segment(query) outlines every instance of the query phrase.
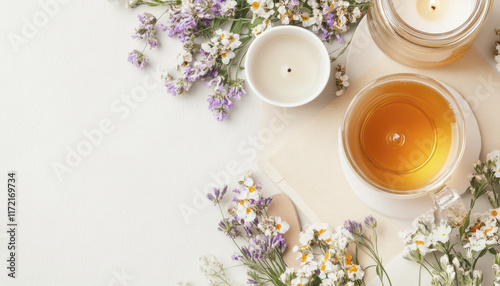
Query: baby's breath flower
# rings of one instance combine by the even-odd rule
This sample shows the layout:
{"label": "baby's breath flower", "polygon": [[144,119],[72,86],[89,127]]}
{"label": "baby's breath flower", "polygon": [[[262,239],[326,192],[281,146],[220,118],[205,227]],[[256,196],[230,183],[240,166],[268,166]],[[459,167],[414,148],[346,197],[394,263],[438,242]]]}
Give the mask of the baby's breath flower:
{"label": "baby's breath flower", "polygon": [[210,285],[222,285],[220,284],[228,285],[232,285],[226,274],[222,264],[213,256],[208,255],[200,257],[200,268],[202,272],[207,279],[210,283]]}
{"label": "baby's breath flower", "polygon": [[342,65],[337,65],[335,70],[336,70],[335,74],[337,91],[336,90],[336,95],[339,96],[343,94],[345,90],[349,85],[348,78],[349,78],[345,73],[345,67]]}

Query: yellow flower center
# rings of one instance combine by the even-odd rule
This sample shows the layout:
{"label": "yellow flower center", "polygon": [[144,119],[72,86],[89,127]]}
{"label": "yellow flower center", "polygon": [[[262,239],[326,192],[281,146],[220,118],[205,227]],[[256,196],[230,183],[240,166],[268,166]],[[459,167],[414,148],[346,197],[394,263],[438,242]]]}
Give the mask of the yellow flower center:
{"label": "yellow flower center", "polygon": [[279,230],[280,230],[282,226],[280,225],[282,224],[276,224],[276,229]]}
{"label": "yellow flower center", "polygon": [[347,254],[345,257],[345,264],[347,265],[351,265],[351,257],[352,259],[351,255]]}
{"label": "yellow flower center", "polygon": [[417,246],[420,245],[424,245],[424,242],[419,240],[415,241],[415,243]]}
{"label": "yellow flower center", "polygon": [[253,7],[251,8],[258,9],[260,7],[260,3],[256,1],[254,2],[253,2],[251,6]]}
{"label": "yellow flower center", "polygon": [[302,16],[302,19],[305,21],[309,20],[310,17],[308,16]]}
{"label": "yellow flower center", "polygon": [[225,34],[222,33],[221,35],[221,39],[225,38]]}
{"label": "yellow flower center", "polygon": [[491,215],[496,217],[498,214],[499,213],[495,210],[494,209],[491,213]]}
{"label": "yellow flower center", "polygon": [[324,229],[322,229],[318,231],[318,235],[319,233],[320,235],[326,232],[326,230]]}
{"label": "yellow flower center", "polygon": [[256,190],[254,186],[250,186],[248,189],[250,193],[252,193]]}
{"label": "yellow flower center", "polygon": [[329,237],[326,241],[327,243],[331,243],[332,241],[331,237],[330,239]]}
{"label": "yellow flower center", "polygon": [[307,260],[307,255],[304,254],[301,258],[302,263],[303,262],[306,262]]}
{"label": "yellow flower center", "polygon": [[251,208],[247,208],[246,211],[247,215],[248,214],[253,210]]}
{"label": "yellow flower center", "polygon": [[321,271],[325,271],[326,267],[326,265],[327,264],[323,263],[320,269]]}
{"label": "yellow flower center", "polygon": [[233,35],[232,35],[227,39],[231,42],[233,42],[235,39]]}
{"label": "yellow flower center", "polygon": [[244,203],[248,200],[246,199],[242,199],[244,200],[240,200],[240,205],[244,205]]}
{"label": "yellow flower center", "polygon": [[485,230],[485,234],[486,234],[493,229],[493,226],[490,226],[490,228]]}
{"label": "yellow flower center", "polygon": [[349,269],[349,271],[350,273],[357,272],[358,268],[354,265],[352,265]]}
{"label": "yellow flower center", "polygon": [[324,261],[327,261],[329,258],[330,254],[331,253],[327,252],[324,257]]}
{"label": "yellow flower center", "polygon": [[221,55],[224,59],[227,55],[226,53],[221,53]]}

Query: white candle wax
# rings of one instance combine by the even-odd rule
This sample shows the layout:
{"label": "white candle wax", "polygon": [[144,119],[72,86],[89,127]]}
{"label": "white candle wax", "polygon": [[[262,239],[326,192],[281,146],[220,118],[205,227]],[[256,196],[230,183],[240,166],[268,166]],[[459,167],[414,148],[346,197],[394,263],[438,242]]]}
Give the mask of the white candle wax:
{"label": "white candle wax", "polygon": [[[292,104],[310,96],[315,93],[319,93],[323,87],[321,85],[324,80],[325,74],[330,72],[325,71],[325,48],[299,34],[287,34],[283,35],[278,35],[270,39],[255,52],[252,61],[251,74],[253,85],[257,92],[276,102],[287,103]],[[329,61],[326,59],[328,66]]]}
{"label": "white candle wax", "polygon": [[429,33],[441,33],[448,32],[462,25],[471,15],[476,4],[476,0],[392,0],[400,17],[409,25],[418,30]]}

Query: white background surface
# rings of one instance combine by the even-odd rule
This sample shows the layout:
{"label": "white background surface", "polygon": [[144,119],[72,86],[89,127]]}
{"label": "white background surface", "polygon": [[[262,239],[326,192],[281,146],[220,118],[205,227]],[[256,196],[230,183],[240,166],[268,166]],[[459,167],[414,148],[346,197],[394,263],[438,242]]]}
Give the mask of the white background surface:
{"label": "white background surface", "polygon": [[[0,191],[0,285],[171,285],[180,280],[189,281],[196,285],[206,285],[198,266],[198,257],[204,254],[213,254],[228,262],[234,250],[229,241],[217,229],[219,214],[201,194],[211,188],[210,182],[215,182],[209,172],[218,173],[225,170],[228,163],[234,160],[241,169],[257,169],[255,148],[249,144],[258,132],[261,101],[249,94],[236,104],[225,123],[218,123],[207,108],[206,96],[209,91],[202,85],[195,86],[189,94],[176,98],[166,93],[166,89],[159,84],[147,92],[147,96],[125,115],[124,111],[114,112],[113,105],[123,109],[122,97],[137,93],[144,80],[151,86],[158,75],[155,68],[172,68],[181,44],[161,34],[160,47],[148,53],[155,64],[150,70],[142,72],[126,61],[128,52],[134,49],[142,49],[144,43],[130,38],[139,22],[135,16],[143,9],[127,9],[107,1],[72,2],[58,5],[59,9],[15,50],[8,37],[12,33],[22,37],[26,18],[30,23],[44,11],[37,1],[23,2],[4,2],[0,12],[0,61],[2,65],[0,85],[0,181],[4,182]],[[7,172],[12,170],[18,173],[18,279],[7,279],[6,222]],[[83,133],[97,128],[103,119],[109,119],[114,127],[90,153],[59,181],[52,166],[55,162],[64,163],[70,148],[74,150],[86,138]],[[263,181],[268,196],[277,191],[261,172],[256,172],[256,179]],[[187,221],[179,208],[192,210]],[[234,186],[238,176],[233,176],[230,183]]]}
{"label": "white background surface", "polygon": [[[134,49],[142,49],[143,43],[129,38],[138,23],[136,15],[144,9],[128,10],[107,1],[95,1],[60,3],[49,16],[37,1],[27,2],[5,2],[0,10],[0,64],[0,187],[0,220],[0,285],[172,285],[178,281],[188,281],[195,285],[206,285],[199,268],[198,257],[205,254],[214,254],[229,266],[234,265],[229,258],[235,249],[217,229],[219,214],[202,195],[217,183],[225,183],[229,179],[227,168],[254,169],[256,180],[263,182],[266,196],[278,191],[258,168],[255,154],[267,141],[258,140],[261,101],[249,94],[236,103],[226,122],[218,123],[207,108],[206,95],[210,91],[201,85],[196,86],[186,95],[172,98],[161,84],[155,83],[159,69],[173,69],[175,57],[181,45],[161,34],[159,47],[148,53],[154,64],[142,73],[126,61],[128,52]],[[17,280],[7,278],[6,223],[7,174],[11,170],[18,174],[18,249]],[[111,123],[112,130],[97,144],[59,179],[52,166],[57,163],[66,164],[66,157],[86,140],[85,133],[98,128],[103,120]],[[127,107],[125,100],[147,86],[147,94]],[[24,42],[16,46],[9,40],[14,34],[24,38]],[[38,23],[35,30],[28,31],[26,22]],[[231,175],[229,183],[234,187],[237,176]]]}

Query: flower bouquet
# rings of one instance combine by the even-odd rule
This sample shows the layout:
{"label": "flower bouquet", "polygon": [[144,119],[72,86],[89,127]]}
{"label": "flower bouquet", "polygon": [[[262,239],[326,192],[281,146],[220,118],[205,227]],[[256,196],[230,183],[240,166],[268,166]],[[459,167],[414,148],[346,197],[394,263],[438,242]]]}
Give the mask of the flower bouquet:
{"label": "flower bouquet", "polygon": [[[377,221],[371,216],[367,217],[363,223],[347,220],[344,224],[333,229],[326,224],[315,224],[304,227],[299,236],[300,245],[288,246],[284,236],[291,226],[279,217],[267,215],[267,209],[272,198],[263,197],[261,184],[254,184],[251,174],[246,173],[239,182],[239,187],[233,190],[234,196],[226,209],[222,207],[223,199],[227,192],[227,187],[215,190],[206,196],[219,208],[223,218],[219,224],[219,228],[234,244],[239,251],[231,258],[247,267],[247,283],[257,285],[333,285],[337,286],[350,285],[365,285],[365,271],[373,267],[382,285],[393,285],[378,252]],[[500,151],[495,151],[489,154],[486,162],[474,162],[474,173],[469,176],[471,197],[467,219],[461,227],[456,227],[443,220],[435,222],[434,210],[415,219],[410,230],[399,233],[404,242],[403,257],[420,265],[420,272],[427,271],[432,278],[431,285],[453,286],[482,285],[484,272],[477,268],[477,263],[481,258],[490,257],[494,279],[494,285],[500,285]],[[234,285],[227,276],[224,267],[213,257],[201,257],[203,272],[212,285]],[[481,213],[471,213],[480,197],[487,197],[492,209]],[[283,259],[283,255],[290,247],[300,264],[299,268],[288,267]],[[373,265],[363,266],[359,260],[359,253],[364,253],[373,261]],[[494,256],[487,256],[488,252]],[[418,273],[419,280],[422,273]]]}
{"label": "flower bouquet", "polygon": [[[248,284],[261,285],[268,283],[276,285],[364,285],[364,271],[370,267],[375,267],[383,285],[385,278],[391,284],[378,253],[376,229],[378,222],[371,216],[365,219],[365,227],[371,230],[372,236],[363,233],[363,224],[353,221],[346,221],[344,225],[333,230],[326,224],[314,224],[304,228],[299,237],[300,245],[294,246],[291,250],[296,253],[301,266],[299,269],[290,268],[284,263],[283,256],[288,246],[283,235],[288,231],[290,226],[279,217],[267,215],[267,209],[272,198],[263,196],[261,183],[254,185],[251,175],[247,173],[239,182],[239,187],[233,190],[234,196],[226,212],[220,204],[228,190],[226,186],[222,190],[216,189],[206,196],[220,209],[222,217],[218,229],[224,233],[236,246],[238,253],[232,256],[233,260],[240,262],[247,267]],[[212,285],[232,285],[221,264],[213,257],[201,257],[202,269]],[[363,268],[358,260],[358,251],[367,253],[376,264]],[[354,249],[348,249],[351,244]]]}
{"label": "flower bouquet", "polygon": [[[157,18],[148,12],[138,16],[140,24],[132,38],[145,41],[142,50],[134,50],[129,55],[128,60],[142,70],[149,61],[145,53],[147,46],[151,50],[159,44],[157,35],[158,30],[165,32],[169,37],[178,39],[183,45],[183,50],[177,57],[177,70],[163,73],[162,77],[165,81],[167,92],[175,96],[188,92],[194,82],[203,81],[213,90],[207,97],[208,107],[219,121],[224,120],[236,101],[246,94],[244,82],[239,73],[243,69],[242,62],[245,55],[245,46],[261,33],[277,24],[301,26],[312,30],[326,43],[334,40],[343,45],[342,35],[366,12],[370,4],[370,0],[200,0],[128,0],[128,7],[136,7],[142,5],[166,7],[165,11]],[[344,68],[339,65],[336,69],[337,96],[341,94],[348,85]],[[346,50],[348,44],[340,48],[339,55]],[[334,62],[338,55],[331,58]]]}

